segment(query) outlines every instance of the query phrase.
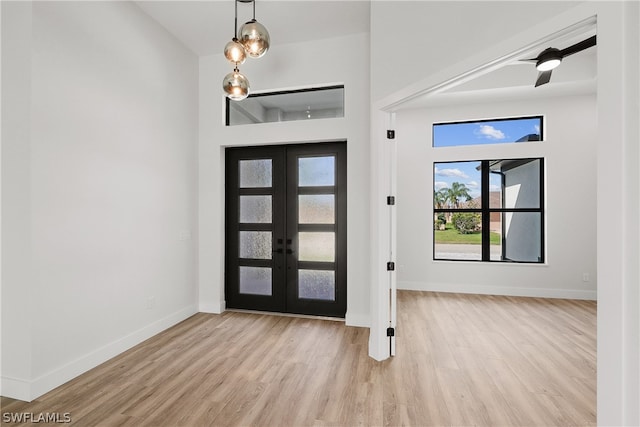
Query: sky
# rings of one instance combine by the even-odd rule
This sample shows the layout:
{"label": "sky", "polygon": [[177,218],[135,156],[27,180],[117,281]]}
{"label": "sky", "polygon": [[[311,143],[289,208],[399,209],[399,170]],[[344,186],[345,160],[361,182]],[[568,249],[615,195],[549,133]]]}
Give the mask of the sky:
{"label": "sky", "polygon": [[[481,196],[481,172],[475,168],[481,165],[479,161],[473,161],[471,162],[447,162],[435,163],[434,168],[434,191],[444,188],[450,188],[453,182],[463,183],[467,187],[472,198]],[[491,191],[500,191],[500,186],[499,177],[491,173],[490,178],[490,183]]]}
{"label": "sky", "polygon": [[[433,125],[433,135],[434,147],[448,147],[453,146],[510,143],[514,142],[528,134],[540,134],[540,128],[541,118],[527,118],[523,119],[486,121],[478,122],[437,124]],[[481,196],[481,172],[475,168],[481,164],[477,161],[472,162],[450,162],[434,163],[434,191],[444,188],[450,187],[453,182],[464,183],[473,198]],[[490,174],[490,191],[500,191],[499,177],[494,174]]]}
{"label": "sky", "polygon": [[465,145],[497,144],[514,142],[526,135],[540,133],[540,118],[528,118],[524,119],[501,120],[477,122],[457,123],[450,123],[434,124],[433,129],[433,135],[434,147],[441,147]]}

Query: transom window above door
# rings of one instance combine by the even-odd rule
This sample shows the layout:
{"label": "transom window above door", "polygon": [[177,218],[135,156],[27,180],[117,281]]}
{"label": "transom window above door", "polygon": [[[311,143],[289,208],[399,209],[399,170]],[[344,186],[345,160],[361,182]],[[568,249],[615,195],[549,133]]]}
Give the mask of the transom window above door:
{"label": "transom window above door", "polygon": [[344,86],[340,85],[284,91],[280,91],[251,94],[242,101],[231,101],[225,97],[225,125],[230,126],[290,121],[309,120],[344,117]]}

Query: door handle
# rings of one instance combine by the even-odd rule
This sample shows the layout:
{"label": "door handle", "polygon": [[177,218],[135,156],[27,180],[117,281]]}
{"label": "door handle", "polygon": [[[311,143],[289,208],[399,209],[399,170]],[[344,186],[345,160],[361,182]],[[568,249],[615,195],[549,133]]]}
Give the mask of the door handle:
{"label": "door handle", "polygon": [[291,249],[289,247],[286,251],[287,254],[292,254],[295,252]]}
{"label": "door handle", "polygon": [[275,250],[274,249],[273,253],[277,253],[281,254],[283,253],[283,249],[281,248],[279,248]]}

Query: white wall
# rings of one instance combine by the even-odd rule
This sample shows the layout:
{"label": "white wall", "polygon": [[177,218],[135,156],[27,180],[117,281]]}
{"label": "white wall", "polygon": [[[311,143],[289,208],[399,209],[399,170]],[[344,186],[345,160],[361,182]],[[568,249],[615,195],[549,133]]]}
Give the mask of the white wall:
{"label": "white wall", "polygon": [[31,200],[29,192],[31,179],[30,152],[30,98],[31,94],[30,79],[31,57],[28,53],[31,49],[31,31],[32,11],[31,2],[1,2],[2,12],[2,154],[2,259],[1,318],[2,336],[1,347],[2,355],[1,366],[2,396],[8,387],[12,387],[20,396],[28,394],[28,388],[21,381],[31,379],[32,338],[31,334],[32,310],[31,302],[32,288],[28,284],[32,284],[31,249]]}
{"label": "white wall", "polygon": [[341,83],[345,85],[345,111],[344,118],[272,123],[226,127],[223,125],[224,105],[221,83],[224,76],[233,68],[220,54],[200,58],[200,206],[200,267],[199,271],[200,311],[221,312],[224,308],[224,147],[232,146],[293,143],[347,139],[348,233],[348,283],[346,323],[352,325],[369,326],[369,320],[369,176],[369,39],[367,33],[345,37],[320,40],[302,44],[274,45],[265,56],[257,60],[249,59],[239,68],[248,78],[254,91],[276,90]]}
{"label": "white wall", "polygon": [[[592,299],[596,298],[596,136],[597,125],[595,95],[566,98],[551,98],[547,100],[477,104],[397,112],[398,167],[398,287],[404,289]],[[546,261],[544,265],[532,264],[505,264],[433,260],[433,245],[432,216],[433,163],[441,161],[525,158],[544,157],[546,173]],[[432,148],[432,123],[531,115],[545,115],[546,141],[539,143],[495,144],[479,146],[449,147]],[[590,282],[583,282],[583,273],[588,273]]]}
{"label": "white wall", "polygon": [[[5,135],[3,114],[3,206],[20,197],[10,216],[3,215],[3,277],[2,298],[3,320],[3,395],[30,400],[197,311],[197,118],[198,58],[140,10],[135,4],[120,2],[37,2],[21,22],[25,27],[3,26],[3,39],[22,44],[19,50],[3,52],[3,66],[11,63],[10,70],[20,66],[20,91],[3,92],[3,113],[19,107]],[[3,21],[13,22],[16,5],[3,3]],[[19,367],[11,363],[17,357],[28,356]],[[29,124],[28,132],[19,132],[22,124]]]}

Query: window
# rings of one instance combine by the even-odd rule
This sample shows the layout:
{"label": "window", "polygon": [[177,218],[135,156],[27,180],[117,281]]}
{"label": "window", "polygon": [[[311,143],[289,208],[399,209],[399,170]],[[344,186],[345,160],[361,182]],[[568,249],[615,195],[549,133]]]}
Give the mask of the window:
{"label": "window", "polygon": [[539,263],[544,263],[544,160],[540,158],[510,159],[434,163],[434,260],[462,260]]}
{"label": "window", "polygon": [[507,143],[513,143],[533,141],[541,141],[543,133],[543,116],[538,116],[461,122],[439,123],[433,125],[433,147],[443,147]]}
{"label": "window", "polygon": [[242,101],[231,101],[226,97],[226,126],[302,120],[310,120],[326,118],[339,118],[344,117],[344,87],[343,85],[294,90],[252,94]]}

